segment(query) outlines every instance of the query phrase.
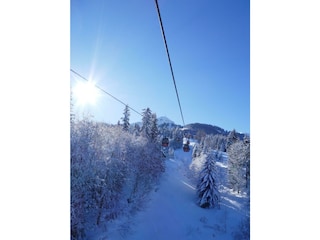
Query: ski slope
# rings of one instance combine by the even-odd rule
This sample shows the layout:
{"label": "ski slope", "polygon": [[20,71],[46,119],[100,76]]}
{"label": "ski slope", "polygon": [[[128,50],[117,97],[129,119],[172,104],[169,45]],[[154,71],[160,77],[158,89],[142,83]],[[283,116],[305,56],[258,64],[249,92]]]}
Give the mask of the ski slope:
{"label": "ski slope", "polygon": [[192,160],[192,146],[190,152],[184,152],[180,149],[175,151],[174,158],[166,160],[166,170],[162,177],[158,186],[150,195],[150,200],[144,210],[139,212],[129,221],[122,223],[121,231],[113,231],[104,239],[112,239],[116,240],[120,239],[141,240],[147,239],[160,240],[192,240],[217,239],[221,240],[226,239],[236,239],[235,236],[242,218],[245,214],[249,214],[245,202],[246,196],[238,196],[232,193],[225,187],[226,181],[227,157],[224,155],[221,162],[216,162],[217,172],[221,185],[220,191],[221,195],[221,201],[220,208],[204,209],[198,206],[196,202],[196,186],[188,176],[190,173],[189,166]]}

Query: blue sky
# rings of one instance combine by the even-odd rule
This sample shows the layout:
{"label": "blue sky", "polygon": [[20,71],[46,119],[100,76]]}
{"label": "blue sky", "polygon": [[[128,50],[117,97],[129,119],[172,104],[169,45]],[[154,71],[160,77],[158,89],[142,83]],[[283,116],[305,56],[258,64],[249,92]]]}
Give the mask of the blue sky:
{"label": "blue sky", "polygon": [[[180,1],[158,0],[159,5],[178,91],[185,124],[198,122],[216,125],[227,130],[235,129],[240,132],[250,132],[250,2],[233,0],[221,1],[213,1],[209,0],[197,1],[192,0]],[[151,0],[125,1],[104,1],[100,0],[90,1],[71,1],[70,8],[70,68],[88,79],[92,79],[98,86],[127,104],[139,112],[148,107],[159,116],[165,116],[179,124],[183,124],[159,23],[155,2]],[[106,94],[102,93],[95,105],[89,105],[76,110],[92,113],[96,119],[115,124],[123,115],[124,106]],[[131,111],[130,122],[141,121],[141,116]],[[71,82],[72,86],[78,81],[84,81],[71,72]]]}

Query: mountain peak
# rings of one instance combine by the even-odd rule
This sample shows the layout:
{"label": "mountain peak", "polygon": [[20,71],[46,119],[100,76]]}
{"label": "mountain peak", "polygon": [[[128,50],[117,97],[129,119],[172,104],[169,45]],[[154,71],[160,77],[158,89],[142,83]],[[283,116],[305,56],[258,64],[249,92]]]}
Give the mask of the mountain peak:
{"label": "mountain peak", "polygon": [[164,116],[160,116],[162,117],[158,117],[157,120],[158,125],[165,124],[169,124],[170,125],[175,124],[173,121],[168,118]]}

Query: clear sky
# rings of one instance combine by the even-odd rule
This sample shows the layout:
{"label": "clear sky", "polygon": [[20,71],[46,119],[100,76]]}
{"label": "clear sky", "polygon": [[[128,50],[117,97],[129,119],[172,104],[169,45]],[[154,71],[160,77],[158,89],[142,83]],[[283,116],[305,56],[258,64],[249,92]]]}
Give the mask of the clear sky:
{"label": "clear sky", "polygon": [[[199,1],[191,0],[178,1],[158,0],[168,46],[185,124],[192,123],[205,123],[215,125],[228,130],[235,129],[239,132],[250,133],[250,1],[227,0],[223,1],[203,0]],[[107,1],[99,0],[90,1],[78,0],[72,0],[70,6],[70,68],[88,79],[92,79],[97,85],[139,112],[148,107],[159,116],[166,116],[177,124],[183,125],[178,102],[162,36],[155,1],[151,0],[141,0],[131,1],[111,0]],[[96,119],[115,124],[123,115],[124,105],[100,91],[100,95],[95,104],[87,105],[84,110],[93,114]],[[131,111],[130,122],[141,121],[141,116]],[[71,85],[83,80],[74,74],[70,73]],[[84,111],[83,107],[76,110]]]}

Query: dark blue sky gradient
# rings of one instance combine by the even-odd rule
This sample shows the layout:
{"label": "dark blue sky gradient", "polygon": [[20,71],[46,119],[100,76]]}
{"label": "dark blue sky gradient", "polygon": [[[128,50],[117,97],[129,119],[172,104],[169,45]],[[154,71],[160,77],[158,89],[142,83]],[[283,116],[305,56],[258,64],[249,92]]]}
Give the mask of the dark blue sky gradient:
{"label": "dark blue sky gradient", "polygon": [[[235,129],[240,132],[250,132],[250,0],[241,1],[231,0],[222,1],[204,0],[199,1],[191,0],[178,1],[158,0],[160,9],[184,118],[186,124],[198,122],[216,125],[227,130]],[[85,77],[94,79],[99,86],[140,112],[144,108],[148,107],[159,116],[166,116],[178,124],[182,124],[182,120],[162,36],[154,0],[140,0],[134,1],[112,0],[107,1],[97,0],[92,1],[72,0],[71,4],[70,67]],[[123,115],[124,106],[103,93],[95,106],[88,106],[84,109],[78,110],[92,113],[96,119],[110,123],[116,123]],[[140,121],[142,117],[131,111],[130,122]],[[79,78],[71,74],[71,84],[75,84]]]}

